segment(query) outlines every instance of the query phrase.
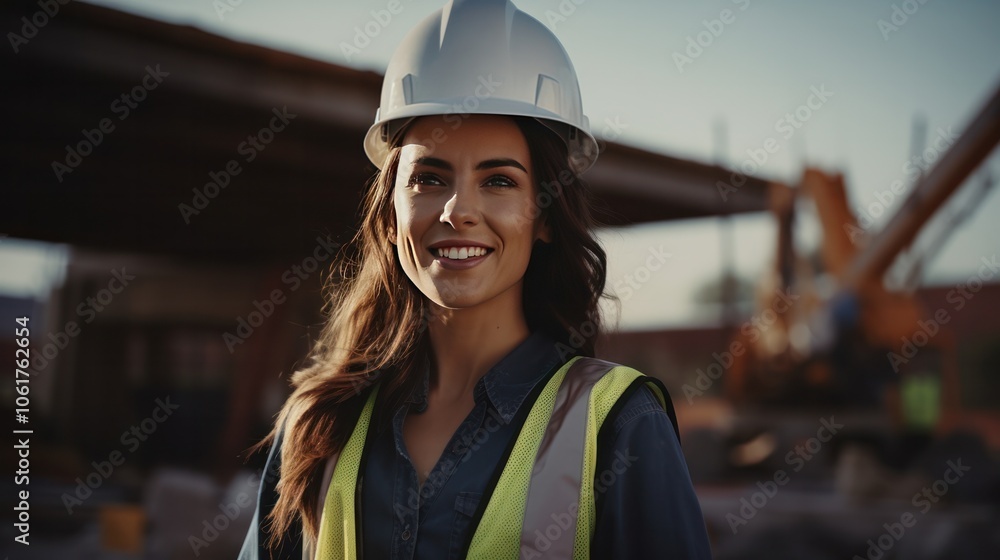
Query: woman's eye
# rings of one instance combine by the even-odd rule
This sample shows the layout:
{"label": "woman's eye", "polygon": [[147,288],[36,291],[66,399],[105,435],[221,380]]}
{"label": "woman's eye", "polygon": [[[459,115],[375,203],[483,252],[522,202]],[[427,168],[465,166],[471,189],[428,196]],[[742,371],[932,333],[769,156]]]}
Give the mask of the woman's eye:
{"label": "woman's eye", "polygon": [[501,175],[491,176],[485,183],[486,186],[495,187],[505,188],[516,187],[517,183],[511,179],[505,176]]}
{"label": "woman's eye", "polygon": [[427,185],[431,186],[442,185],[443,183],[439,178],[434,175],[425,173],[417,173],[410,176],[408,184],[409,186],[420,185]]}

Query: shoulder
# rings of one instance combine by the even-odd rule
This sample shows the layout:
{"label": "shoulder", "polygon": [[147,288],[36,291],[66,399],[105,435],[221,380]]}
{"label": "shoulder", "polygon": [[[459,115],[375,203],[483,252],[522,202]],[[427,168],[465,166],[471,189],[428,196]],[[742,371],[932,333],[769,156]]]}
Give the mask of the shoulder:
{"label": "shoulder", "polygon": [[[645,382],[638,382],[636,387],[632,388],[620,397],[604,422],[602,429],[603,435],[616,439],[620,436],[623,430],[632,428],[634,424],[655,423],[673,429],[670,416],[660,402],[649,383]],[[664,396],[669,400],[669,395]]]}
{"label": "shoulder", "polygon": [[[644,376],[630,386],[629,391],[621,395],[597,431],[596,473],[603,473],[609,469],[615,470],[616,460],[625,460],[628,466],[641,456],[643,465],[630,470],[629,478],[641,480],[651,477],[669,476],[671,480],[680,481],[689,480],[676,422],[676,416],[668,393],[662,383],[654,381],[650,384],[650,377]],[[657,395],[660,390],[667,401],[664,406]]]}
{"label": "shoulder", "polygon": [[[603,367],[611,366],[606,375],[616,378],[605,384],[606,388],[616,387],[600,399],[600,406],[608,407],[607,415],[600,421],[601,425],[598,436],[599,442],[605,440],[617,440],[623,431],[634,431],[637,424],[650,425],[642,428],[640,434],[654,432],[658,434],[664,428],[669,429],[679,441],[676,417],[670,395],[665,385],[660,380],[627,365],[603,361]],[[613,396],[614,401],[606,397]]]}
{"label": "shoulder", "polygon": [[[638,424],[653,424],[654,431],[644,427],[639,433],[640,437],[655,431],[655,437],[661,437],[659,428],[666,428],[679,440],[675,414],[669,393],[661,381],[630,366],[591,357],[581,357],[570,370],[578,382],[593,383],[594,391],[591,397],[591,405],[597,414],[597,422],[600,427],[597,436],[599,446],[606,440],[615,441],[625,431],[636,431],[632,426]],[[660,395],[665,400],[661,404]]]}
{"label": "shoulder", "polygon": [[613,418],[607,418],[614,422],[614,432],[617,433],[628,424],[644,416],[658,416],[669,422],[669,418],[666,411],[648,383],[640,383],[638,387],[628,394],[622,396],[623,401],[617,415]]}

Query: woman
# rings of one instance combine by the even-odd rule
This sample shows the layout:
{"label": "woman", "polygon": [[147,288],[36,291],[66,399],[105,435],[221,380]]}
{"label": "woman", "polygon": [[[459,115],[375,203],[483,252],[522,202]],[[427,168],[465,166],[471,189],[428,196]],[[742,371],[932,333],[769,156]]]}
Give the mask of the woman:
{"label": "woman", "polygon": [[576,76],[562,46],[544,26],[503,0],[454,0],[413,30],[389,63],[377,120],[366,138],[366,152],[380,170],[362,204],[363,219],[355,241],[357,256],[330,287],[330,317],[312,355],[313,364],[293,377],[294,390],[279,415],[274,431],[258,447],[271,446],[258,509],[240,558],[393,558],[599,558],[710,557],[704,526],[677,439],[672,407],[662,384],[629,368],[592,359],[606,272],[605,254],[593,236],[585,192],[578,175],[597,155],[581,106]]}

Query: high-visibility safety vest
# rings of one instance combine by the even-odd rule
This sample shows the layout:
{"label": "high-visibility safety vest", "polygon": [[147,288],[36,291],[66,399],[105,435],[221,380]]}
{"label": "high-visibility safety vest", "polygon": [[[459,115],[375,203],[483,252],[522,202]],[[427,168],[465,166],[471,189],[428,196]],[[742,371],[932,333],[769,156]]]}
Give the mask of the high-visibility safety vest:
{"label": "high-visibility safety vest", "polygon": [[[521,430],[512,440],[491,479],[470,525],[476,528],[464,545],[465,557],[480,559],[562,558],[587,559],[596,522],[595,501],[593,483],[596,469],[598,436],[606,417],[644,383],[649,385],[668,414],[676,432],[677,423],[670,397],[662,382],[631,368],[600,360],[576,356],[568,361],[546,380],[539,381],[520,408],[513,422]],[[372,389],[352,434],[336,461],[325,499],[316,547],[316,560],[345,560],[361,557],[361,528],[358,522],[364,460],[372,414],[378,390],[377,385]],[[552,513],[570,511],[570,525],[560,533],[575,537],[552,539],[543,551],[534,545],[552,524]]]}
{"label": "high-visibility safety vest", "polygon": [[921,432],[932,432],[937,424],[940,413],[940,382],[938,377],[930,372],[921,371],[910,375],[903,375],[901,383],[902,408],[904,424],[908,430]]}

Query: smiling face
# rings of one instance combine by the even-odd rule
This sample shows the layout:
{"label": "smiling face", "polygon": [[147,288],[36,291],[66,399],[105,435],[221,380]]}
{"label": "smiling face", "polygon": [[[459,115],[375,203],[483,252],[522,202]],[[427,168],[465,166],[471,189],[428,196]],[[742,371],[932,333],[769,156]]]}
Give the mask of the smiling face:
{"label": "smiling face", "polygon": [[403,138],[393,196],[396,219],[394,240],[401,264],[408,277],[427,298],[441,306],[454,309],[474,307],[499,297],[520,309],[523,278],[529,262],[534,240],[550,240],[535,201],[536,190],[528,144],[513,119],[500,116],[472,115],[456,128],[440,117],[423,117],[413,123]]}

